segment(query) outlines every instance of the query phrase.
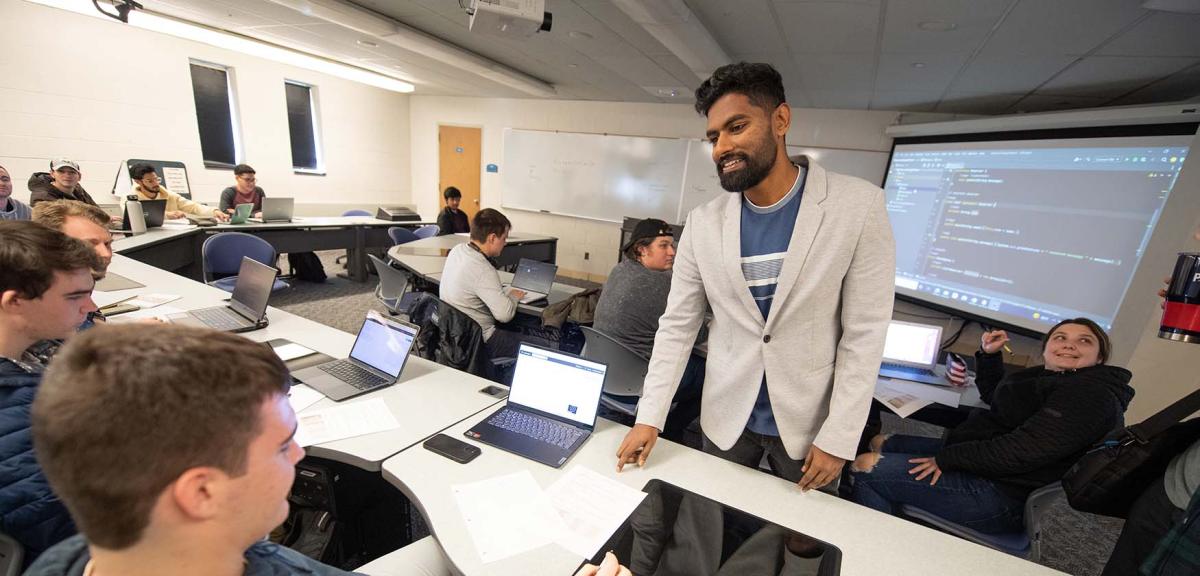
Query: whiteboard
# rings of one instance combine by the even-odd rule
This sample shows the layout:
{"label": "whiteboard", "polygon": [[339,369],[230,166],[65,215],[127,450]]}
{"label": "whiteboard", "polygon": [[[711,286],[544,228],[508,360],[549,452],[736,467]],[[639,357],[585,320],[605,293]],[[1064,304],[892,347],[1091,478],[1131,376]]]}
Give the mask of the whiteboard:
{"label": "whiteboard", "polygon": [[671,220],[677,216],[680,189],[682,181],[687,141],[679,139],[509,129],[505,129],[502,204],[507,207],[618,222],[627,214]]}
{"label": "whiteboard", "polygon": [[[674,223],[683,223],[690,210],[727,193],[720,185],[711,156],[712,145],[703,140],[542,131],[506,128],[504,135],[504,159],[502,201],[504,207],[609,221],[620,223],[624,217],[657,218]],[[794,146],[787,146],[789,156],[808,155],[829,170],[862,178],[876,185],[882,182],[889,154],[885,152]]]}

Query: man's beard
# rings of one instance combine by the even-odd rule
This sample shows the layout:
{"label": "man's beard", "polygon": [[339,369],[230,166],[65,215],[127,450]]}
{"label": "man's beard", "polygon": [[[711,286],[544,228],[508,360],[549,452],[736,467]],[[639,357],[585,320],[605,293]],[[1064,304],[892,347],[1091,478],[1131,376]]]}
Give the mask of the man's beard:
{"label": "man's beard", "polygon": [[[727,191],[740,193],[761,183],[773,168],[776,161],[776,148],[774,140],[770,140],[764,145],[759,147],[752,151],[753,156],[749,156],[739,153],[731,153],[721,158],[717,166],[718,175],[722,187]],[[740,158],[744,161],[744,165],[741,169],[728,173],[722,172],[720,165],[730,158]]]}

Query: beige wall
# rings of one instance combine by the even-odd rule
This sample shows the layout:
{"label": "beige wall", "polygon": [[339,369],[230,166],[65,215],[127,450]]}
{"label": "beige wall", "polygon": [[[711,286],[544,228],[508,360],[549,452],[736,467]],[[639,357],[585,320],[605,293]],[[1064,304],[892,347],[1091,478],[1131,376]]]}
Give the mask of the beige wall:
{"label": "beige wall", "polygon": [[[81,164],[84,187],[100,201],[107,197],[122,159],[147,158],[184,161],[187,166],[194,198],[215,204],[221,190],[233,181],[232,171],[203,168],[190,78],[189,58],[232,66],[245,161],[257,169],[259,181],[269,195],[295,197],[298,203],[375,204],[409,202],[409,96],[105,20],[15,0],[0,1],[0,135],[0,164],[8,168],[16,182],[14,197],[28,199],[24,183],[33,171],[46,171],[50,157],[70,156]],[[327,176],[293,174],[283,84],[285,78],[317,86],[319,122]]]}

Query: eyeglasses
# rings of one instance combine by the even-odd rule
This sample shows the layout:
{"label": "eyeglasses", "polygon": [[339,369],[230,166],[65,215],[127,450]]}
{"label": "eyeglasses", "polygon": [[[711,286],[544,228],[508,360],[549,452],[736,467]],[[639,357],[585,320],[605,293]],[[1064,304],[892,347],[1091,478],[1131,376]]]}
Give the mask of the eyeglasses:
{"label": "eyeglasses", "polygon": [[248,183],[252,183],[256,182],[256,177],[254,176],[237,176],[238,179]]}

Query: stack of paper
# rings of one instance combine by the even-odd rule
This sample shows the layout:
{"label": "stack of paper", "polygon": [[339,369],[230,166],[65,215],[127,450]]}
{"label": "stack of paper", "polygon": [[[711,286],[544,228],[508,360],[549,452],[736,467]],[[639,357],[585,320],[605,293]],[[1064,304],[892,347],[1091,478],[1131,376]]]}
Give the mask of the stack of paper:
{"label": "stack of paper", "polygon": [[377,398],[313,411],[298,416],[298,427],[295,440],[304,447],[399,428],[399,423],[381,398]]}

